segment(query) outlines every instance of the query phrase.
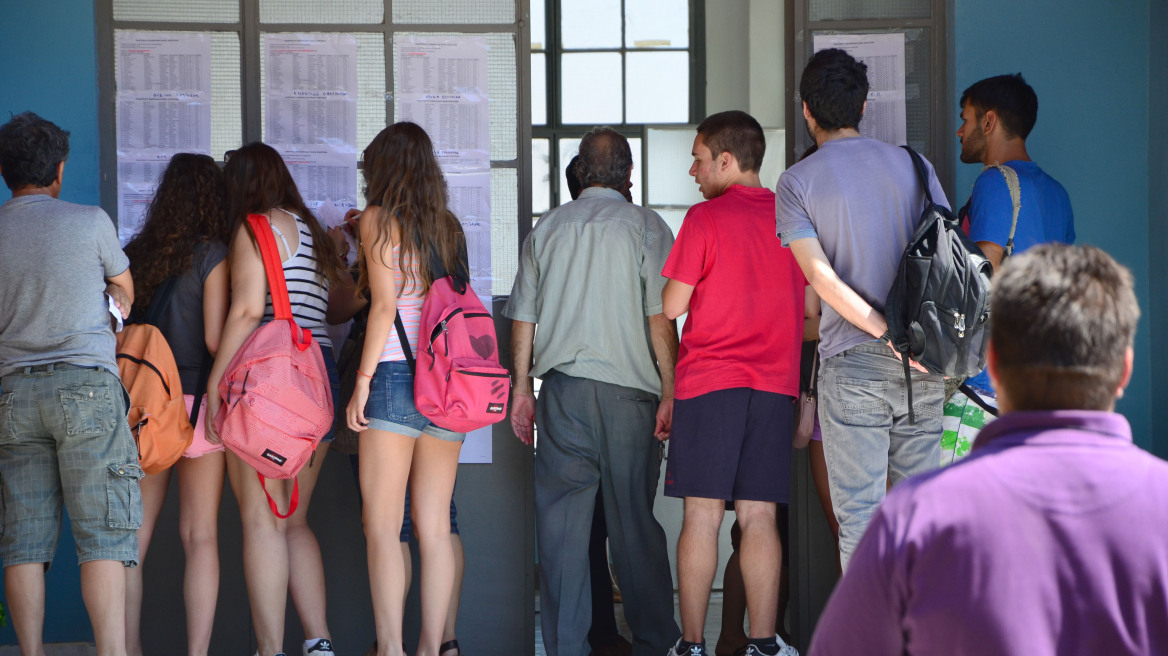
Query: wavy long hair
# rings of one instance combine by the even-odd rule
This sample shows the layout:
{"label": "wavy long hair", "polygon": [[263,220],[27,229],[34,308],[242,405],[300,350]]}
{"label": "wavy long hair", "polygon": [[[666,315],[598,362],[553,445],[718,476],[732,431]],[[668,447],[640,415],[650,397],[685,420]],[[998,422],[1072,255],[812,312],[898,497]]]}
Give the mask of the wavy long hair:
{"label": "wavy long hair", "polygon": [[[392,222],[396,220],[400,229],[401,243],[398,266],[408,281],[408,288],[415,289],[419,284],[423,293],[427,292],[434,280],[430,255],[434,252],[448,272],[458,271],[460,256],[465,247],[465,238],[459,221],[448,207],[447,185],[434,153],[432,141],[421,127],[411,122],[400,122],[383,129],[363,152],[363,172],[366,183],[366,197],[369,204],[381,206],[381,211],[372,248],[380,246],[383,255],[392,248]],[[359,288],[362,292],[368,288],[367,264],[361,252]],[[406,263],[410,254],[415,255],[416,269],[407,268]]]}
{"label": "wavy long hair", "polygon": [[241,223],[254,243],[256,238],[246,220],[247,214],[263,214],[278,208],[288,211],[300,217],[307,225],[312,236],[317,274],[334,284],[343,276],[344,266],[327,232],[306,205],[283,159],[275,149],[261,142],[253,142],[227,154],[227,161],[223,170],[228,198],[227,209],[232,235]]}
{"label": "wavy long hair", "polygon": [[173,157],[165,170],[147,213],[143,228],[124,249],[130,261],[135,290],[134,309],[141,311],[148,307],[159,285],[169,277],[181,274],[191,268],[196,245],[207,242],[226,243],[230,234],[226,211],[226,196],[223,174],[210,156],[191,153],[180,153]]}

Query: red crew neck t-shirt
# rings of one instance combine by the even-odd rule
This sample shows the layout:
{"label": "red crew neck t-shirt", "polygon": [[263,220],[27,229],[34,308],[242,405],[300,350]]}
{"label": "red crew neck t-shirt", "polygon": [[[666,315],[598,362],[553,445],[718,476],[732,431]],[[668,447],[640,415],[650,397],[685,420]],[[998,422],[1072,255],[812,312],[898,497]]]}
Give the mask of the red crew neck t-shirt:
{"label": "red crew neck t-shirt", "polygon": [[790,250],[783,247],[775,232],[775,195],[770,189],[732,185],[720,196],[693,206],[688,212],[662,272],[664,276],[695,287],[682,334],[676,372],[675,398],[686,399],[723,389],[744,388],[797,396],[803,327],[805,278]]}

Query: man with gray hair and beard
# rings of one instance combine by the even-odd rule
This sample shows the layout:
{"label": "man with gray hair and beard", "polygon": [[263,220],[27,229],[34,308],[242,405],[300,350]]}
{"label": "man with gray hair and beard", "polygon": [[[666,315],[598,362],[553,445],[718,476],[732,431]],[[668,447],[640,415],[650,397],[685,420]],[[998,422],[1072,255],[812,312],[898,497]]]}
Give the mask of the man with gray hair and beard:
{"label": "man with gray hair and beard", "polygon": [[[579,197],[543,216],[524,241],[514,287],[503,314],[514,320],[512,342],[515,380],[510,421],[519,440],[532,445],[536,422],[541,429],[535,467],[535,491],[541,586],[541,627],[548,656],[587,656],[591,609],[587,539],[598,487],[602,492],[606,523],[616,573],[624,596],[625,617],[633,633],[634,656],[661,656],[681,634],[673,618],[672,581],[664,531],[651,512],[660,471],[660,440],[668,439],[672,421],[674,368],[679,344],[675,324],[663,315],[661,293],[666,280],[660,274],[673,242],[672,232],[657,213],[628,202],[622,194],[632,178],[632,155],[627,139],[609,127],[596,127],[582,138],[576,172],[584,188]],[[530,376],[543,380],[538,405]]]}

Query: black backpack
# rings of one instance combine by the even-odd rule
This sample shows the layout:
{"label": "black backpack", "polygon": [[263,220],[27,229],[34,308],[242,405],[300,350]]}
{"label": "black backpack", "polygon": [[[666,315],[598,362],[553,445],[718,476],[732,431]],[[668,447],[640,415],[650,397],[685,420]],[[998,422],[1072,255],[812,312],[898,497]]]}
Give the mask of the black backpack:
{"label": "black backpack", "polygon": [[935,203],[930,193],[926,168],[920,156],[908,146],[903,146],[910,155],[928,203],[902,257],[897,274],[886,301],[885,314],[893,347],[902,357],[907,385],[910,421],[915,422],[912,407],[912,389],[909,359],[916,361],[931,373],[953,378],[963,378],[976,374],[984,368],[988,341],[989,293],[992,266],[974,242],[960,230],[957,219],[950,210]]}

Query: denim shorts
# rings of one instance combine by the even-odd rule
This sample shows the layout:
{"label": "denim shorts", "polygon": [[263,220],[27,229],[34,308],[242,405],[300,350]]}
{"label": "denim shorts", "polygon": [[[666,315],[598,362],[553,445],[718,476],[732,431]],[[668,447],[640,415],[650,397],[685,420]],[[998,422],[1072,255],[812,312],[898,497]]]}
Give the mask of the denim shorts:
{"label": "denim shorts", "polygon": [[24,368],[4,376],[0,384],[0,542],[0,559],[5,567],[19,564],[51,562],[59,540],[62,505],[67,509],[77,547],[78,563],[111,559],[133,567],[138,561],[137,529],[142,525],[142,506],[139,480],[144,476],[138,462],[137,449],[126,419],[127,396],[118,376],[104,369],[59,363]]}
{"label": "denim shorts", "polygon": [[[339,405],[340,401],[340,384],[338,370],[330,348],[322,344],[321,349],[329,379],[334,413],[344,413],[344,407]],[[329,430],[323,437],[321,441],[326,443],[333,441],[335,434],[335,423],[330,426]]]}
{"label": "denim shorts", "polygon": [[448,430],[435,425],[417,410],[414,398],[414,385],[413,376],[406,361],[382,361],[378,365],[371,381],[369,397],[365,409],[365,414],[369,428],[417,438],[424,433],[442,440],[460,442],[465,439],[465,434]]}

